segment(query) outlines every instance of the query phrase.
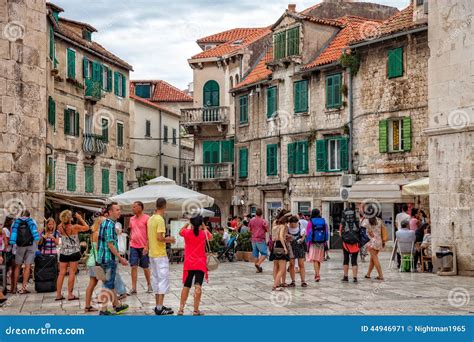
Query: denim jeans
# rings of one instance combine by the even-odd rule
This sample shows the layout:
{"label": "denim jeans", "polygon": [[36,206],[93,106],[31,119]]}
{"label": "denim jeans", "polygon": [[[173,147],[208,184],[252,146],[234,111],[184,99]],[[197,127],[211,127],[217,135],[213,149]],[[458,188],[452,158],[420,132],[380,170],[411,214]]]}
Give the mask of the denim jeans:
{"label": "denim jeans", "polygon": [[117,271],[117,262],[113,260],[109,260],[106,264],[101,264],[101,266],[104,271],[106,275],[106,279],[103,283],[103,287],[104,287],[110,290],[114,290],[115,288],[115,283]]}

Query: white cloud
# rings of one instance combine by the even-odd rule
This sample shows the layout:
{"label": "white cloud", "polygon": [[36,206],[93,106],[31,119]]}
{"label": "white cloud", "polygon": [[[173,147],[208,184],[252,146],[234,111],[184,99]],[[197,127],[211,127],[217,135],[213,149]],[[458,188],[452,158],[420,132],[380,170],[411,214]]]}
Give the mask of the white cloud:
{"label": "white cloud", "polygon": [[[86,22],[97,28],[98,32],[92,38],[129,63],[134,66],[133,79],[163,79],[183,89],[192,81],[192,72],[187,62],[188,58],[201,51],[195,41],[198,38],[218,32],[237,27],[261,27],[269,25],[276,21],[286,8],[288,3],[297,3],[297,11],[311,6],[320,1],[268,0],[264,1],[244,0],[182,0],[173,2],[161,0],[87,0],[83,1],[73,0],[52,0],[66,11],[60,15],[68,18]],[[379,0],[374,2],[401,8],[406,6],[410,0]]]}

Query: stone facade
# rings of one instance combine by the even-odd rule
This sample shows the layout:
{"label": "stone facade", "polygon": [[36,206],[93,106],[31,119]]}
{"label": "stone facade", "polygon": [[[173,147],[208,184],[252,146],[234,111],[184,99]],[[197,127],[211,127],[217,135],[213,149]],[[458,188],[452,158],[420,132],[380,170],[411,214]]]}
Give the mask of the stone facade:
{"label": "stone facade", "polygon": [[31,211],[32,217],[41,224],[43,220],[45,181],[43,177],[45,166],[46,140],[46,53],[47,41],[45,1],[19,1],[1,0],[0,5],[0,205],[3,209],[0,220],[2,222],[5,215],[17,215],[25,208]]}
{"label": "stone facade", "polygon": [[474,3],[468,0],[452,1],[432,0],[429,5],[429,44],[431,51],[428,68],[429,125],[426,133],[429,137],[430,202],[434,251],[439,245],[450,244],[455,245],[459,274],[474,275],[474,235],[473,224],[474,220],[473,201],[474,184],[473,180],[474,170],[474,52],[474,38],[473,21]]}
{"label": "stone facade", "polygon": [[[55,121],[47,123],[47,150],[46,161],[48,165],[46,175],[47,189],[52,192],[64,194],[69,196],[108,197],[127,190],[127,180],[131,179],[130,170],[131,161],[130,150],[130,103],[127,85],[125,94],[117,95],[117,72],[125,76],[124,82],[128,85],[130,67],[105,51],[101,52],[90,48],[91,43],[72,39],[70,35],[75,34],[82,38],[82,30],[87,24],[72,22],[62,19],[62,14],[58,13],[59,21],[52,14],[54,7],[49,7],[48,29],[54,28],[54,58],[46,55],[47,94],[55,104]],[[100,75],[102,86],[97,95],[89,96],[86,82],[91,79],[92,67],[89,63],[93,61],[102,64]],[[67,110],[75,111],[78,116],[76,133],[67,132],[66,126],[74,124],[65,122]],[[68,76],[68,49],[75,51],[75,64],[74,77]],[[75,188],[68,187],[68,164],[75,165]],[[86,167],[92,167],[92,188],[86,189]],[[102,68],[108,68],[111,76],[109,80],[105,81]],[[84,64],[85,58],[89,64],[86,78]],[[108,134],[108,140],[103,140],[105,129]],[[107,182],[103,172],[108,172],[109,181]],[[112,83],[107,89],[106,82]],[[49,39],[45,46],[49,44]]]}

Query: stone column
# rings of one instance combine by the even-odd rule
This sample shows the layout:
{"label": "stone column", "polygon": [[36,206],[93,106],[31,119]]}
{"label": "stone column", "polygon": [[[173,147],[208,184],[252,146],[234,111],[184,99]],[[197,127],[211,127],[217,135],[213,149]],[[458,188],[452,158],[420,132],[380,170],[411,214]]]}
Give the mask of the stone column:
{"label": "stone column", "polygon": [[445,243],[456,245],[459,274],[474,275],[474,212],[473,208],[474,174],[474,44],[474,2],[470,0],[431,0],[429,4],[429,39],[430,55],[428,71],[429,126],[426,132],[429,139],[430,210],[431,214],[433,246],[435,251],[438,245]]}
{"label": "stone column", "polygon": [[19,215],[22,209],[28,209],[41,226],[43,222],[45,178],[46,120],[46,77],[45,72],[47,53],[46,14],[45,0],[0,0],[0,220],[2,224],[6,214]]}

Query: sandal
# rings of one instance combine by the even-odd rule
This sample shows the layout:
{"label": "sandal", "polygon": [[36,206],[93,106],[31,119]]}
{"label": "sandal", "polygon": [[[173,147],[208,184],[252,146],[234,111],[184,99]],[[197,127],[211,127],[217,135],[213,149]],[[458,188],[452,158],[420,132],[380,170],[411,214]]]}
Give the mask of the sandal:
{"label": "sandal", "polygon": [[302,282],[301,286],[304,288],[308,286],[309,285],[305,282]]}
{"label": "sandal", "polygon": [[55,301],[58,301],[65,300],[65,298],[66,297],[62,296],[58,298],[55,298]]}
{"label": "sandal", "polygon": [[184,314],[184,309],[179,309],[177,313],[178,316],[183,316]]}
{"label": "sandal", "polygon": [[375,279],[377,280],[384,281],[384,278],[382,277],[377,276]]}
{"label": "sandal", "polygon": [[283,283],[279,285],[281,286],[279,287],[284,288],[289,287],[289,285],[285,283]]}
{"label": "sandal", "polygon": [[87,313],[93,312],[97,312],[98,310],[95,308],[91,306],[87,307],[86,306],[84,311]]}
{"label": "sandal", "polygon": [[32,293],[25,288],[23,288],[19,290],[18,293],[19,294],[25,294]]}
{"label": "sandal", "polygon": [[194,310],[196,311],[193,311],[193,316],[204,316],[204,313],[198,310]]}
{"label": "sandal", "polygon": [[319,276],[315,276],[315,282],[319,282],[320,280],[320,276],[318,275]]}
{"label": "sandal", "polygon": [[79,300],[79,297],[73,296],[72,298],[68,298],[68,302],[69,301]]}
{"label": "sandal", "polygon": [[288,287],[295,287],[296,285],[294,281],[292,281],[289,285],[288,283]]}
{"label": "sandal", "polygon": [[272,291],[283,291],[284,289],[282,287],[278,286],[274,287],[272,287]]}
{"label": "sandal", "polygon": [[364,278],[369,279],[371,279],[371,277],[367,275],[365,275]]}

